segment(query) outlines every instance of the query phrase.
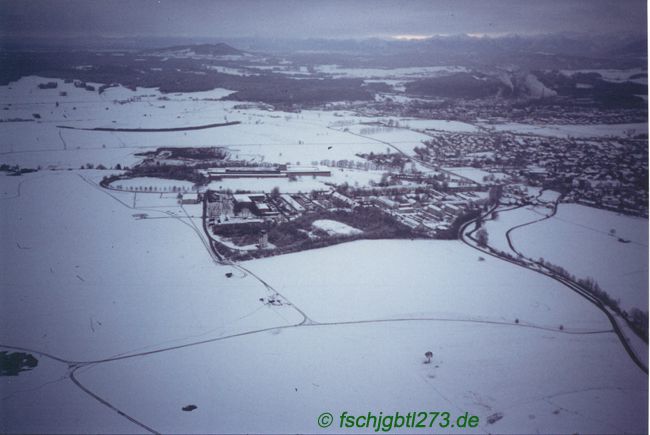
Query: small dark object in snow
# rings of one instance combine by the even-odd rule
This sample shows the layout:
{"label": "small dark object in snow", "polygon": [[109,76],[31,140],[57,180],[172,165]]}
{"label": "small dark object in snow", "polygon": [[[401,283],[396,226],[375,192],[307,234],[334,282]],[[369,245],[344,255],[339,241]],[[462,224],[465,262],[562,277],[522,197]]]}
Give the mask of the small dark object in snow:
{"label": "small dark object in snow", "polygon": [[328,150],[333,148],[332,147],[332,146],[328,146]]}
{"label": "small dark object in snow", "polygon": [[492,424],[503,418],[503,414],[498,412],[487,417],[488,424]]}
{"label": "small dark object in snow", "polygon": [[619,242],[624,243],[630,243],[630,240],[624,239],[620,237],[618,239]]}
{"label": "small dark object in snow", "polygon": [[229,278],[233,276],[233,273],[231,272],[229,272],[224,275]]}
{"label": "small dark object in snow", "polygon": [[187,405],[182,408],[183,411],[192,411],[196,409],[198,407],[195,405]]}

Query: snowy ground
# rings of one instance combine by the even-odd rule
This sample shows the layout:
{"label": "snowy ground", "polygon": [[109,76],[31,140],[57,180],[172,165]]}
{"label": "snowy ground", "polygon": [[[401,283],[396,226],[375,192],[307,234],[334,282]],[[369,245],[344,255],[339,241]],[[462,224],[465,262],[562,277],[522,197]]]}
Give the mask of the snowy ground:
{"label": "snowy ground", "polygon": [[340,184],[347,183],[353,187],[368,187],[371,182],[379,183],[384,171],[370,171],[323,167],[323,169],[331,171],[331,176],[327,177],[297,176],[294,181],[287,178],[250,178],[226,179],[210,182],[208,188],[213,190],[228,189],[233,191],[242,190],[269,192],[275,187],[278,187],[282,193],[307,193],[313,190],[328,190],[331,184]]}
{"label": "snowy ground", "polygon": [[349,131],[357,135],[360,139],[371,140],[377,145],[381,146],[382,142],[387,144],[374,153],[381,152],[395,152],[397,150],[409,155],[415,155],[413,148],[422,146],[422,142],[431,138],[428,135],[404,128],[380,128],[375,132],[372,127],[364,125],[357,125],[348,127]]}
{"label": "snowy ground", "polygon": [[[21,176],[20,192],[13,176],[0,178],[4,195],[1,240],[6,256],[0,270],[3,300],[0,324],[0,345],[31,348],[40,361],[38,368],[14,378],[0,377],[4,432],[45,431],[53,423],[31,417],[56,404],[57,428],[63,432],[141,432],[145,430],[117,414],[116,410],[159,432],[324,432],[315,422],[319,413],[407,412],[413,410],[445,410],[457,415],[467,411],[480,417],[478,432],[641,432],[646,423],[647,378],[627,357],[603,314],[552,280],[492,258],[478,262],[478,252],[456,241],[364,241],[247,262],[240,267],[215,264],[204,246],[198,220],[183,216],[197,213],[196,206],[183,209],[154,195],[103,191],[90,182],[100,179],[104,171],[50,171]],[[115,409],[111,410],[73,385],[64,362],[52,362],[39,352],[74,361],[111,360],[83,366],[74,372],[81,385]],[[434,353],[433,364],[422,364],[427,349]],[[487,423],[488,415],[504,414],[493,426]],[[198,408],[190,413],[180,409],[191,403]]]}
{"label": "snowy ground", "polygon": [[[571,335],[525,328],[422,321],[375,324],[311,326],[274,330],[189,349],[95,366],[78,375],[88,387],[122,408],[132,410],[134,416],[162,432],[185,433],[190,428],[197,432],[241,433],[374,433],[372,429],[340,429],[338,415],[345,411],[353,415],[405,412],[416,410],[447,411],[455,416],[467,412],[479,416],[480,426],[476,429],[436,430],[455,433],[599,433],[644,432],[647,412],[646,379],[618,348],[619,344],[611,334]],[[326,430],[317,426],[316,419],[323,411],[334,414],[334,424]],[[500,412],[504,417],[493,425],[487,424],[487,417]],[[434,355],[432,364],[423,364],[425,350],[431,350]],[[198,408],[190,413],[181,412],[181,407],[192,403]],[[601,357],[608,352],[613,353],[606,363]],[[410,433],[422,433],[423,429],[410,429]],[[156,385],[156,394],[151,394],[150,385]]]}
{"label": "snowy ground", "polygon": [[[505,211],[497,210],[496,219],[492,219],[485,221],[484,226],[488,233],[488,245],[496,250],[516,256],[516,252],[512,251],[507,241],[506,234],[513,227],[531,222],[546,217],[552,213],[552,209],[541,206],[534,206],[530,205]],[[506,210],[506,207],[501,208]]]}
{"label": "snowy ground", "polygon": [[[34,370],[20,373],[16,378],[0,377],[0,431],[7,433],[94,433],[101,431],[97,428],[104,428],[103,432],[131,434],[141,431],[139,427],[97,401],[89,400],[89,396],[73,384],[68,378],[68,369],[67,364],[36,355],[39,359],[38,365]],[[0,351],[7,350],[0,347]]]}
{"label": "snowy ground", "polygon": [[[139,160],[134,153],[159,147],[220,146],[228,147],[236,158],[281,163],[310,163],[315,159],[341,160],[345,159],[363,161],[354,155],[363,152],[380,152],[386,147],[371,140],[358,137],[327,127],[342,122],[360,122],[369,118],[358,118],[347,112],[317,111],[304,111],[298,114],[250,108],[236,108],[237,102],[217,100],[231,92],[221,89],[208,92],[164,94],[155,89],[138,88],[134,91],[121,87],[110,88],[100,95],[97,91],[88,91],[61,80],[30,76],[0,88],[0,154],[2,162],[32,167],[78,168],[86,163],[99,164],[109,167],[119,164],[132,165]],[[78,128],[155,128],[186,127],[238,120],[241,124],[202,130],[163,132],[116,132],[61,129],[60,125]],[[39,89],[37,85],[53,81],[59,84],[56,89]]]}
{"label": "snowy ground", "polygon": [[[551,262],[564,267],[579,278],[592,277],[614,298],[620,298],[623,309],[634,307],[647,310],[648,304],[648,219],[625,216],[612,212],[574,204],[561,204],[556,217],[513,231],[511,237],[516,247],[529,257],[536,258],[542,257]],[[618,242],[618,237],[631,241],[627,243]],[[615,236],[610,235],[611,229],[615,229]]]}
{"label": "snowy ground", "polygon": [[[523,322],[556,329],[562,323],[567,329],[586,330],[608,329],[608,323],[604,316],[584,303],[582,299],[551,280],[492,258],[478,262],[479,253],[457,241],[363,241],[247,262],[247,267],[257,274],[265,277],[287,297],[310,314],[313,320],[320,321],[372,320],[382,318],[400,318],[429,317],[463,319],[478,319],[511,323],[518,318]],[[462,273],[466,268],[473,273]]]}
{"label": "snowy ground", "polygon": [[[77,173],[57,172],[45,176],[25,174],[20,196],[12,199],[3,199],[1,237],[4,259],[0,267],[2,302],[0,343],[34,347],[68,359],[87,360],[169,343],[179,343],[201,337],[244,330],[252,326],[284,324],[295,316],[293,312],[277,313],[281,308],[266,309],[257,299],[267,296],[267,291],[260,283],[235,271],[235,277],[229,279],[224,275],[231,267],[216,267],[191,222],[200,226],[200,221],[178,220],[184,215],[172,194],[167,207],[151,207],[159,203],[157,194],[137,194],[137,205],[150,208],[131,209],[133,194],[110,193],[123,203],[84,181]],[[147,213],[148,219],[139,219],[135,214]],[[24,327],[27,315],[30,327]]]}
{"label": "snowy ground", "polygon": [[[207,92],[163,94],[156,89],[138,88],[134,91],[120,86],[109,88],[101,94],[76,87],[59,79],[29,76],[0,88],[0,162],[32,167],[76,169],[89,163],[113,168],[116,164],[131,166],[139,161],[136,153],[161,147],[185,147],[218,146],[226,147],[234,158],[258,162],[304,164],[324,160],[334,161],[347,160],[363,162],[358,153],[385,152],[388,146],[379,141],[387,141],[408,154],[430,136],[403,128],[369,134],[364,137],[346,132],[359,133],[369,127],[358,123],[387,121],[383,118],[360,117],[349,112],[308,110],[296,113],[263,110],[252,106],[243,109],[237,102],[217,100],[231,92],[222,88]],[[412,128],[452,131],[476,131],[476,126],[455,121],[394,118],[399,122]],[[241,124],[192,131],[140,132],[91,131],[58,128],[62,126],[78,128],[178,128],[235,121]],[[56,89],[39,89],[37,85],[53,81],[59,85]]]}
{"label": "snowy ground", "polygon": [[111,184],[112,188],[123,190],[141,190],[150,188],[154,190],[161,191],[165,190],[170,191],[175,188],[179,190],[191,190],[195,187],[193,183],[188,181],[156,178],[152,177],[135,177],[137,178],[125,179],[121,179],[116,181]]}
{"label": "snowy ground", "polygon": [[[457,241],[364,241],[230,265],[217,263],[208,250],[200,222],[201,205],[178,206],[175,193],[136,193],[102,190],[96,184],[108,171],[76,170],[81,164],[130,165],[139,160],[133,153],[162,146],[227,146],[235,159],[309,165],[314,160],[357,160],[357,152],[385,152],[389,142],[407,154],[429,136],[402,128],[356,136],[369,120],[343,112],[305,111],[298,114],[234,108],[234,102],[215,101],[230,91],[161,95],[157,90],[112,88],[101,95],[59,82],[57,90],[40,90],[36,86],[51,79],[28,77],[0,89],[0,133],[1,163],[75,169],[70,171],[43,171],[18,177],[0,176],[0,243],[3,247],[0,265],[0,351],[22,346],[39,358],[39,366],[16,377],[0,377],[0,431],[15,432],[143,432],[143,424],[160,432],[322,432],[315,419],[323,412],[360,414],[439,410],[457,415],[467,411],[480,417],[479,433],[590,432],[645,432],[647,419],[647,377],[628,358],[605,316],[583,299],[553,280],[491,257],[479,261],[480,253]],[[600,281],[597,269],[627,287],[605,290],[633,305],[649,302],[632,298],[647,282],[647,222],[562,206],[558,217],[514,232],[515,243],[527,253],[561,263],[567,259]],[[115,133],[57,129],[57,124],[88,128],[184,126],[239,120],[240,125],[188,132],[160,133]],[[333,171],[331,180],[362,186],[381,178],[381,171]],[[522,216],[500,216],[495,233],[540,211],[522,209]],[[291,186],[311,187],[326,179],[303,177],[280,191],[291,192]],[[432,120],[425,123],[457,130],[471,127]],[[80,364],[74,373],[88,394],[71,382],[71,364]],[[608,234],[611,227],[632,243],[622,244]],[[166,186],[167,180],[130,180],[136,185],[148,182]],[[433,364],[422,364],[427,349],[434,353]],[[503,414],[495,424],[487,424],[488,415]],[[191,403],[198,407],[190,413],[180,409]],[[10,118],[35,119],[20,123]],[[558,238],[551,246],[548,233]],[[343,432],[334,425],[328,432]]]}
{"label": "snowy ground", "polygon": [[312,223],[313,227],[320,229],[326,232],[331,235],[341,235],[345,236],[350,235],[361,234],[362,231],[343,223],[331,220],[324,219],[320,220],[317,220]]}

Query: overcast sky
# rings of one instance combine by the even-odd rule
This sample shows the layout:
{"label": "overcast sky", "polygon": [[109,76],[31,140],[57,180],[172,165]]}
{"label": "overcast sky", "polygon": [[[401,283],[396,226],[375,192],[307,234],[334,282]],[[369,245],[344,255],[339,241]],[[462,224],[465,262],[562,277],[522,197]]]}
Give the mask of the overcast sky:
{"label": "overcast sky", "polygon": [[582,32],[598,33],[629,32],[646,33],[646,0],[399,0],[240,0],[232,1],[180,0],[102,1],[87,0],[61,1],[0,0],[0,34],[16,36],[142,36],[207,37],[313,37],[334,38],[391,37],[396,35],[475,34]]}

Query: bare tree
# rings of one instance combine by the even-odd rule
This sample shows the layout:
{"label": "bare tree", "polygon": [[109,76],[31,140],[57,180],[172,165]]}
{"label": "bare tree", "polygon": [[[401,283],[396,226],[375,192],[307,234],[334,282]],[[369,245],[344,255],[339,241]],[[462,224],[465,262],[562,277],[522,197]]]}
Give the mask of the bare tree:
{"label": "bare tree", "polygon": [[488,243],[488,233],[486,229],[482,228],[477,231],[477,239],[478,245],[482,247],[486,247]]}

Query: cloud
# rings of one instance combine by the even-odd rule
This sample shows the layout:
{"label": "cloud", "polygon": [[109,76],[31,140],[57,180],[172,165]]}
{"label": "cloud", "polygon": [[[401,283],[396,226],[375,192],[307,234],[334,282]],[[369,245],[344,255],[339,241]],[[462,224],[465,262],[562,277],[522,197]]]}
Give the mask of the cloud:
{"label": "cloud", "polygon": [[147,0],[135,1],[115,0],[97,1],[63,0],[54,2],[39,0],[10,1],[0,0],[0,32],[5,35],[58,36],[165,36],[230,37],[256,36],[263,37],[323,38],[473,33],[478,34],[581,32],[607,32],[630,31],[646,33],[646,3],[642,0],[439,0],[344,0],[243,0],[229,1],[185,0]]}

